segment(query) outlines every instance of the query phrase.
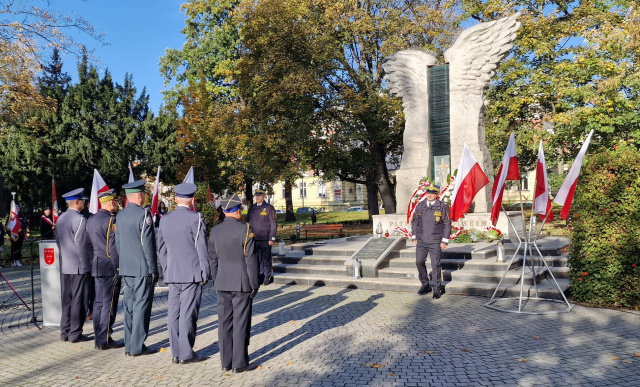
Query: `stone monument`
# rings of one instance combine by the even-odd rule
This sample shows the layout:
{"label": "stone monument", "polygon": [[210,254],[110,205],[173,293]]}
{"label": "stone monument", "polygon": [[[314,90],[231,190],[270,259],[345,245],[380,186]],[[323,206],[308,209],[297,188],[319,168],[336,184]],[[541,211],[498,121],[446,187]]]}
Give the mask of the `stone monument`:
{"label": "stone monument", "polygon": [[[519,13],[496,21],[478,24],[462,32],[452,47],[444,53],[445,64],[438,67],[436,58],[428,52],[413,50],[401,51],[387,58],[384,68],[391,93],[402,98],[406,122],[403,141],[404,149],[400,168],[396,173],[396,194],[398,214],[406,214],[408,203],[421,178],[427,176],[436,179],[441,186],[447,174],[453,173],[461,158],[464,142],[468,145],[488,177],[493,179],[493,169],[490,155],[486,145],[483,119],[485,103],[485,92],[501,61],[508,55],[521,23],[517,21]],[[491,206],[491,186],[487,185],[475,197],[475,213],[489,213]],[[379,221],[374,219],[374,229]],[[486,222],[478,222],[476,228]]]}

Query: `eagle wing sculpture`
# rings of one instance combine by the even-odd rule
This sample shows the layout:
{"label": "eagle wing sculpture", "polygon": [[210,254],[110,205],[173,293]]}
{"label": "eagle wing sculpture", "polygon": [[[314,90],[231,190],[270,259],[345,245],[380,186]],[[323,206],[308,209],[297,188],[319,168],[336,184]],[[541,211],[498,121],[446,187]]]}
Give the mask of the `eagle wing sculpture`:
{"label": "eagle wing sculpture", "polygon": [[402,99],[405,111],[418,105],[426,103],[428,96],[428,67],[434,65],[438,62],[435,57],[427,52],[415,50],[405,50],[399,52],[392,56],[387,57],[383,67],[386,73],[385,78],[388,82],[389,86],[389,91]]}
{"label": "eagle wing sculpture", "polygon": [[453,46],[444,53],[445,61],[449,63],[450,85],[450,90],[464,90],[470,94],[481,94],[489,85],[491,79],[494,75],[500,61],[506,57],[512,47],[520,24],[517,20],[520,13],[491,22],[482,23],[465,30],[456,41]]}

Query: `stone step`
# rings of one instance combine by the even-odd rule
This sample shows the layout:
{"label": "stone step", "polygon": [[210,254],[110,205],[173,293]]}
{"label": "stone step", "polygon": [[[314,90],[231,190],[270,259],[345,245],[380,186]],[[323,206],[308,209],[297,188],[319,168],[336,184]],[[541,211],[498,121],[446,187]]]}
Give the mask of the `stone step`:
{"label": "stone step", "polygon": [[[455,269],[460,270],[464,268],[471,270],[478,270],[497,271],[502,272],[507,269],[509,263],[496,262],[495,258],[483,259],[459,259],[445,258],[441,259],[441,264],[444,269]],[[388,260],[383,268],[389,267],[392,268],[416,268],[415,257],[409,258],[395,258]],[[511,268],[516,268],[521,267],[521,260],[517,259],[512,263]],[[430,259],[427,259],[427,267],[430,267]]]}
{"label": "stone step", "polygon": [[[497,285],[505,271],[481,271],[477,270],[471,271],[443,269],[443,280],[454,283],[463,282],[471,282],[488,283]],[[379,278],[419,278],[418,273],[416,268],[411,269],[407,268],[388,268],[378,271]],[[510,270],[504,277],[503,284],[514,284],[519,283],[522,273],[520,270]],[[524,284],[533,284],[533,276],[527,271],[525,271]],[[546,277],[546,269],[538,272],[536,277],[539,282]]]}
{"label": "stone step", "polygon": [[315,265],[328,265],[343,266],[346,259],[346,257],[324,256],[308,255],[298,256],[289,255],[285,256],[281,256],[273,257],[273,264],[292,264]]}
{"label": "stone step", "polygon": [[290,264],[283,263],[281,264],[273,264],[273,271],[276,273],[305,274],[324,275],[322,276],[330,275],[341,276],[346,277],[346,270],[344,266],[328,265],[320,265]]}

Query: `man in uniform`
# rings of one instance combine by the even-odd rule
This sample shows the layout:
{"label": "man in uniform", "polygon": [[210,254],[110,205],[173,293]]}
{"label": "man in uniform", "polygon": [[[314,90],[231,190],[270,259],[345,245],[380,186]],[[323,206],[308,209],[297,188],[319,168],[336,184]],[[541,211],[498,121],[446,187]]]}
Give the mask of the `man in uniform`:
{"label": "man in uniform", "polygon": [[225,219],[213,228],[210,235],[208,249],[214,288],[217,292],[218,298],[217,310],[219,318],[219,343],[222,370],[237,373],[253,370],[258,367],[249,364],[248,351],[252,309],[252,302],[259,288],[258,260],[254,252],[254,236],[249,224],[241,221],[242,200],[235,194],[229,198],[221,200],[221,205],[225,213]]}
{"label": "man in uniform", "polygon": [[84,209],[85,203],[83,198],[84,188],[79,188],[62,195],[68,206],[67,211],[58,218],[56,240],[59,251],[63,285],[61,324],[61,340],[75,343],[81,341],[87,341],[91,339],[81,333],[86,315],[84,300],[88,280],[90,276],[92,247],[86,231],[86,218],[79,213]]}
{"label": "man in uniform", "polygon": [[129,205],[116,215],[116,246],[119,258],[119,273],[124,283],[124,316],[125,356],[136,356],[154,353],[158,351],[147,348],[144,344],[148,334],[153,297],[154,293],[153,289],[158,280],[157,259],[155,232],[150,211],[142,207],[145,199],[144,180],[139,180],[123,185]]}
{"label": "man in uniform", "polygon": [[157,233],[158,257],[163,271],[164,281],[169,286],[168,307],[168,323],[169,339],[172,355],[172,362],[183,364],[202,361],[208,358],[196,355],[193,350],[196,333],[198,316],[202,293],[202,288],[207,282],[210,276],[210,268],[208,260],[206,233],[206,224],[199,212],[190,211],[195,202],[196,185],[189,183],[184,183],[176,186],[174,190],[176,194],[175,202],[177,206],[173,212],[164,216],[162,228],[158,228]]}
{"label": "man in uniform", "polygon": [[[441,277],[441,252],[448,245],[451,228],[451,223],[448,206],[437,198],[439,191],[439,186],[432,185],[426,188],[426,199],[421,202],[416,206],[412,222],[412,240],[416,248],[416,263],[419,274],[419,278],[422,285],[417,294],[424,295],[430,291],[430,285],[433,290],[433,298],[437,299],[441,296],[440,291],[442,278]],[[430,282],[425,263],[426,262],[427,254],[430,255],[431,265],[431,280]]]}
{"label": "man in uniform", "polygon": [[259,281],[265,285],[269,285],[272,274],[272,259],[271,250],[276,241],[277,221],[277,216],[274,208],[271,204],[264,202],[266,192],[262,189],[257,189],[255,192],[256,203],[251,205],[248,210],[248,221],[255,235],[255,248],[259,263]]}
{"label": "man in uniform", "polygon": [[50,207],[45,207],[41,216],[39,220],[39,226],[42,240],[51,239],[54,237],[54,231],[53,233],[54,226],[53,222],[50,217],[51,215],[51,211]]}
{"label": "man in uniform", "polygon": [[120,348],[125,345],[121,342],[112,341],[111,333],[117,311],[118,300],[121,287],[121,279],[118,273],[119,259],[115,241],[116,215],[118,204],[113,189],[98,193],[98,199],[101,206],[100,210],[87,220],[87,233],[93,247],[92,275],[95,283],[95,294],[93,304],[93,319],[95,348],[101,350],[112,348]]}

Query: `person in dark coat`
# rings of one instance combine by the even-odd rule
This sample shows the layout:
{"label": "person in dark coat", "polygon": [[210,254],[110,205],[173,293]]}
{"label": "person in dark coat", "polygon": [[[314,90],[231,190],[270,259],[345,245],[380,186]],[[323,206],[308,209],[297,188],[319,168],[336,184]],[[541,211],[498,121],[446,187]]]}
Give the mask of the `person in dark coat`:
{"label": "person in dark coat", "polygon": [[145,201],[144,180],[139,180],[123,185],[129,205],[116,215],[116,246],[119,257],[119,273],[124,284],[124,319],[125,355],[132,356],[147,355],[158,351],[145,347],[144,342],[148,335],[154,290],[154,286],[158,280],[157,255],[156,248],[155,231],[151,214],[149,210],[142,207]]}
{"label": "person in dark coat", "polygon": [[54,229],[55,227],[51,218],[51,211],[50,207],[45,207],[41,216],[39,220],[39,226],[42,240],[45,240],[54,238]]}
{"label": "person in dark coat", "polygon": [[113,189],[97,194],[101,209],[87,220],[87,233],[93,247],[93,259],[91,273],[94,279],[95,293],[93,304],[93,320],[95,349],[104,350],[110,348],[120,348],[124,346],[123,342],[112,340],[111,334],[116,315],[122,278],[118,275],[119,259],[115,241],[116,215],[118,208],[118,203]]}
{"label": "person in dark coat", "polygon": [[61,330],[61,341],[75,342],[92,340],[92,339],[82,334],[86,313],[84,301],[88,278],[90,277],[92,247],[86,231],[86,218],[80,214],[86,204],[83,198],[84,188],[79,188],[62,195],[68,206],[67,211],[58,218],[57,225],[56,241],[59,251],[63,285],[62,301]]}
{"label": "person in dark coat", "polygon": [[12,266],[17,267],[23,266],[20,261],[22,258],[22,251],[24,242],[29,235],[29,223],[27,217],[23,215],[20,211],[20,206],[16,204],[15,208],[16,208],[17,213],[16,213],[20,221],[21,229],[19,230],[17,239],[10,238],[11,248],[11,252]]}
{"label": "person in dark coat", "polygon": [[219,325],[218,329],[220,354],[222,370],[237,373],[254,370],[257,366],[249,364],[248,351],[253,299],[257,293],[259,288],[258,260],[254,250],[254,234],[249,224],[241,220],[242,200],[235,194],[229,198],[220,201],[226,216],[224,220],[213,228],[210,235],[208,249],[214,288],[217,292],[218,298],[218,316]]}
{"label": "person in dark coat", "polygon": [[210,277],[210,267],[208,261],[206,233],[206,224],[201,214],[190,210],[195,203],[194,196],[197,190],[197,185],[189,183],[183,183],[175,187],[177,207],[163,218],[163,226],[157,230],[158,257],[163,271],[164,281],[169,286],[168,305],[168,323],[169,339],[172,355],[172,362],[184,364],[202,361],[208,358],[196,355],[193,349],[196,333],[198,315],[201,301],[202,289]]}
{"label": "person in dark coat", "polygon": [[[451,231],[451,221],[448,206],[437,198],[439,191],[439,187],[432,185],[426,188],[426,199],[421,202],[416,206],[412,222],[412,240],[416,248],[416,263],[421,283],[421,287],[417,294],[421,295],[425,295],[432,289],[434,299],[440,298],[441,294],[441,257],[442,251],[448,244]],[[426,260],[428,254],[430,256],[431,264],[431,281],[429,278],[426,267]]]}
{"label": "person in dark coat", "polygon": [[255,248],[259,263],[259,281],[265,285],[269,285],[272,275],[272,257],[271,250],[276,241],[277,221],[277,215],[274,208],[271,204],[265,202],[265,191],[262,189],[256,189],[255,194],[256,202],[249,207],[247,219],[254,232]]}

